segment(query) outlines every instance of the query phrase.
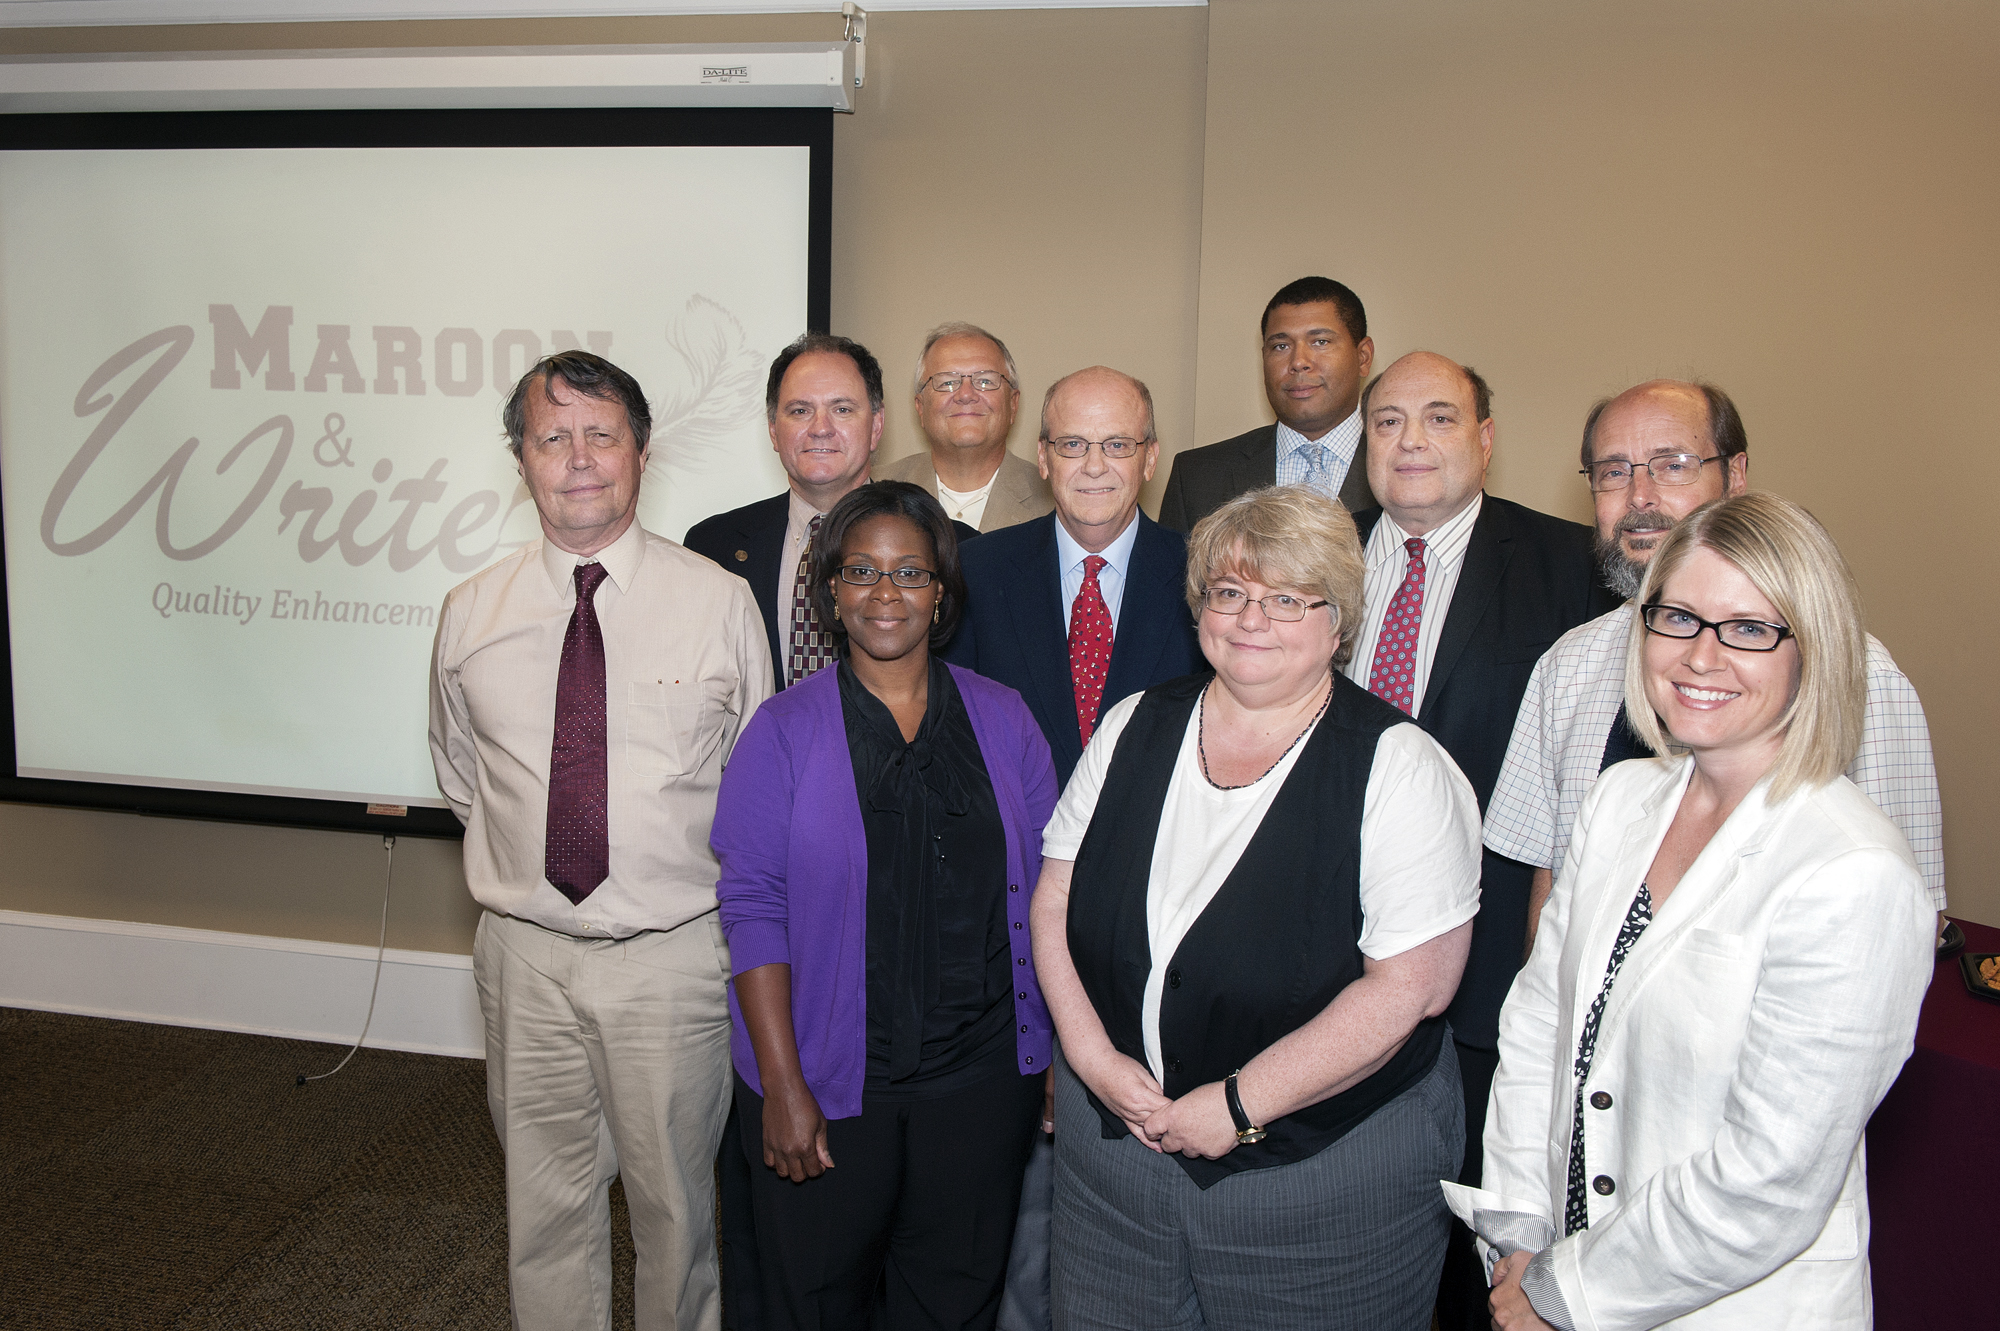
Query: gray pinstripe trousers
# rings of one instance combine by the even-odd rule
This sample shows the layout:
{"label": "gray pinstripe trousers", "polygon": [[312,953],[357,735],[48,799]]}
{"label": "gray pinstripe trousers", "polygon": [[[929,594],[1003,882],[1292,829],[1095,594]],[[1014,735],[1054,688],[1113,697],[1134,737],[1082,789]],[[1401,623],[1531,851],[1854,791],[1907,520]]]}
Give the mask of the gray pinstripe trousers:
{"label": "gray pinstripe trousers", "polygon": [[1203,1191],[1171,1159],[1148,1150],[1129,1135],[1106,1141],[1083,1089],[1065,1062],[1058,1062],[1055,1202],[1051,1243],[1054,1331],[1428,1331],[1450,1221],[1438,1180],[1456,1177],[1463,1155],[1463,1107],[1455,1049],[1449,1036],[1431,1073],[1328,1148],[1306,1161],[1236,1174]]}

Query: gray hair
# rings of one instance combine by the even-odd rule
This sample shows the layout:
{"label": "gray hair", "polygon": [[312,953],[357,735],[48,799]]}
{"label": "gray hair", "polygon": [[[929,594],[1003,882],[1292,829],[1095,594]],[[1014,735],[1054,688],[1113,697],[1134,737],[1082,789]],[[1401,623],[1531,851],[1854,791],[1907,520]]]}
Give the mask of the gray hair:
{"label": "gray hair", "polygon": [[952,321],[938,325],[928,333],[919,354],[913,378],[912,394],[921,393],[925,379],[924,363],[930,351],[939,341],[952,337],[977,337],[991,342],[999,351],[1005,364],[1006,374],[1017,390],[1021,381],[1013,356],[1003,341],[985,329],[965,321]]}

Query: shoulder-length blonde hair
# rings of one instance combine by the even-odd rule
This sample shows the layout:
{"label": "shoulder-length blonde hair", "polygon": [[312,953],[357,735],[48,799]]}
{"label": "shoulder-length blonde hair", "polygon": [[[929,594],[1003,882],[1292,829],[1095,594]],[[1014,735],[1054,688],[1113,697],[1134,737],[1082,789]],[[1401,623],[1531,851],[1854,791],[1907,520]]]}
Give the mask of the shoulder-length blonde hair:
{"label": "shoulder-length blonde hair", "polygon": [[[1785,730],[1768,797],[1775,804],[1799,789],[1824,785],[1849,767],[1860,745],[1866,694],[1865,641],[1858,590],[1844,558],[1823,526],[1805,508],[1771,493],[1756,491],[1718,499],[1696,510],[1672,529],[1650,561],[1638,600],[1640,608],[1655,601],[1664,585],[1696,549],[1709,549],[1738,568],[1773,606],[1792,633],[1800,659],[1799,683],[1781,722]],[[1666,753],[1673,742],[1646,695],[1643,664],[1646,633],[1642,614],[1634,613],[1625,674],[1626,709],[1635,732],[1657,752]]]}
{"label": "shoulder-length blonde hair", "polygon": [[1203,591],[1211,577],[1233,572],[1272,587],[1293,589],[1327,600],[1337,611],[1338,641],[1331,661],[1336,667],[1348,661],[1361,620],[1365,564],[1355,523],[1343,505],[1303,486],[1273,486],[1245,492],[1198,521],[1190,535],[1186,573],[1186,599],[1197,620],[1201,615]]}

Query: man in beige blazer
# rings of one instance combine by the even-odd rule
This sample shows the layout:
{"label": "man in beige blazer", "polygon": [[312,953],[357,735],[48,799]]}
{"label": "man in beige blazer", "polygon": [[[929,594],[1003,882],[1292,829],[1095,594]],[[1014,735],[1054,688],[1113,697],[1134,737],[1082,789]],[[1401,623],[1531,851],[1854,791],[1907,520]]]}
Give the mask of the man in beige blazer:
{"label": "man in beige blazer", "polygon": [[1006,442],[1019,405],[1019,377],[1011,354],[998,338],[974,325],[954,321],[929,332],[916,369],[914,387],[916,417],[930,449],[877,469],[877,479],[901,480],[920,485],[938,498],[949,516],[984,533],[1035,519],[1054,510],[1053,495],[1033,463],[1009,453]]}

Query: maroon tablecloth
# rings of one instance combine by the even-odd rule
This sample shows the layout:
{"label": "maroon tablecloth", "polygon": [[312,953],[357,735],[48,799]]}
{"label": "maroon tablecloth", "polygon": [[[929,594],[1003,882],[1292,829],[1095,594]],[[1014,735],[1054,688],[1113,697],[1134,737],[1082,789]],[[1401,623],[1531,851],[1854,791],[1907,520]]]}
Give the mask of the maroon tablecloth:
{"label": "maroon tablecloth", "polygon": [[[2000,1183],[2000,1005],[1977,1000],[1964,988],[1958,957],[1938,963],[1922,1009],[1912,1056],[1867,1129],[1869,1192],[1873,1231],[1870,1254],[1878,1331],[1952,1331],[1956,1328],[1992,1328],[2000,1301],[2000,1258],[1989,1200]],[[2000,929],[1961,921],[1968,952],[2000,952]]]}

